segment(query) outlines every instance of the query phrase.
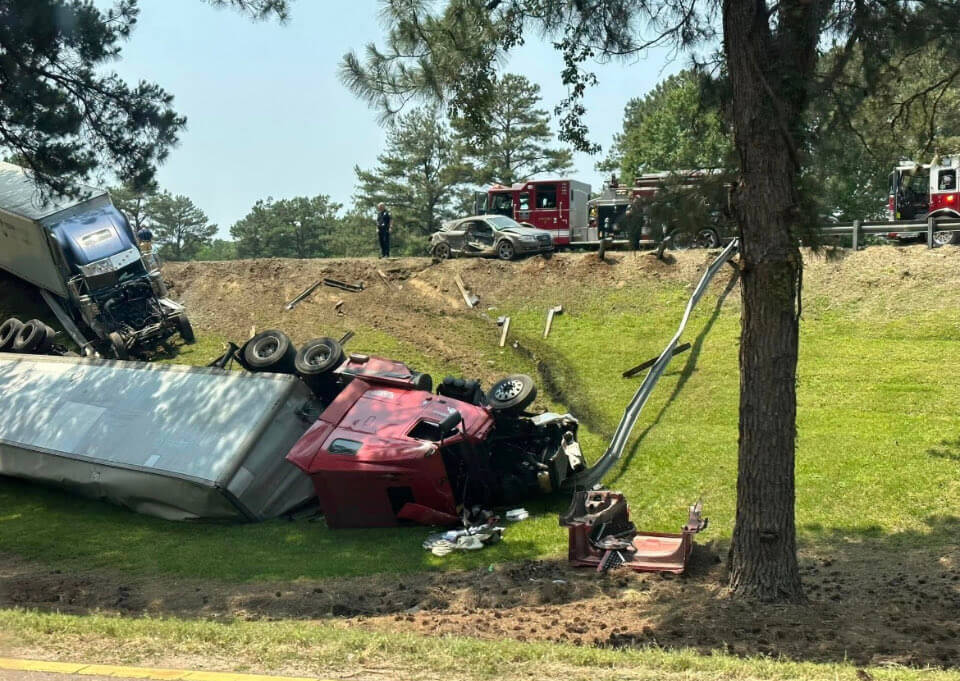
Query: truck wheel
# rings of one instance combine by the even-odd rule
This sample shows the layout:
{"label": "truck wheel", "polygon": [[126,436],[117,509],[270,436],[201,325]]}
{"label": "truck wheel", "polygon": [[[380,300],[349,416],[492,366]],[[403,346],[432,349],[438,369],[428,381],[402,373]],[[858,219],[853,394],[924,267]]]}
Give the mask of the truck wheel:
{"label": "truck wheel", "polygon": [[279,330],[268,330],[255,335],[244,347],[244,359],[250,371],[258,372],[295,373],[295,363],[296,351],[288,336]]}
{"label": "truck wheel", "polygon": [[700,248],[711,249],[718,248],[721,244],[719,234],[713,228],[705,228],[698,231],[696,235],[695,242],[696,247]]}
{"label": "truck wheel", "polygon": [[678,229],[670,233],[670,240],[668,243],[668,248],[675,250],[687,250],[695,243],[690,233],[682,229]]}
{"label": "truck wheel", "polygon": [[129,350],[121,334],[114,332],[110,332],[108,335],[108,340],[115,358],[119,360],[125,360],[129,358]]}
{"label": "truck wheel", "polygon": [[449,244],[444,242],[440,242],[434,246],[433,251],[433,257],[442,260],[449,259],[452,254]]}
{"label": "truck wheel", "polygon": [[294,364],[297,373],[303,377],[316,376],[328,374],[340,365],[344,358],[343,348],[337,340],[327,337],[307,341],[296,354]]}
{"label": "truck wheel", "polygon": [[944,231],[938,231],[933,233],[933,240],[935,245],[941,246],[960,243],[960,232]]}
{"label": "truck wheel", "polygon": [[9,318],[0,325],[0,351],[11,351],[14,342],[20,330],[23,326],[23,322],[15,318]]}
{"label": "truck wheel", "polygon": [[497,254],[500,259],[505,260],[512,260],[515,255],[515,249],[513,243],[506,239],[503,239],[497,246]]}
{"label": "truck wheel", "polygon": [[186,314],[181,314],[177,319],[177,325],[178,331],[181,337],[186,344],[191,344],[195,343],[196,339],[192,326]]}
{"label": "truck wheel", "polygon": [[39,320],[33,319],[22,325],[13,342],[12,348],[14,352],[23,353],[43,353],[49,350],[52,340],[53,334],[52,330]]}
{"label": "truck wheel", "polygon": [[487,401],[492,408],[497,411],[520,411],[531,404],[536,397],[537,391],[533,379],[526,375],[516,374],[502,379],[493,385],[487,394]]}

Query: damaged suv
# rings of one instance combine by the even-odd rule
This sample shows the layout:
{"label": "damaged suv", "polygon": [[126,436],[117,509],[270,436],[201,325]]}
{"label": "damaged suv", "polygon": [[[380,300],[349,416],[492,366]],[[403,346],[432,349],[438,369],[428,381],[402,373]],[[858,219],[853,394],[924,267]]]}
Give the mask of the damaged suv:
{"label": "damaged suv", "polygon": [[477,381],[445,378],[434,394],[431,377],[413,371],[401,362],[354,353],[333,372],[342,387],[286,458],[312,478],[325,519],[331,528],[389,526],[407,522],[450,526],[459,522],[460,510],[477,505],[485,507],[515,503],[536,494],[569,489],[587,469],[577,441],[578,420],[568,414],[531,414],[524,411],[537,396],[533,381],[525,375],[508,376],[484,394]]}

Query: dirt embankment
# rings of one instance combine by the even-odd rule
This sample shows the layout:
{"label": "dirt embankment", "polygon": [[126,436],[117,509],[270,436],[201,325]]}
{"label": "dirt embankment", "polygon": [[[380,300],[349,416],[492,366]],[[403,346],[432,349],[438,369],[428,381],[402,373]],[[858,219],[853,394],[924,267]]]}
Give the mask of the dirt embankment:
{"label": "dirt embankment", "polygon": [[807,604],[766,606],[725,597],[725,566],[710,546],[698,548],[688,574],[678,577],[617,571],[599,576],[593,570],[572,569],[563,562],[533,562],[465,572],[254,584],[229,584],[215,581],[132,578],[98,572],[64,574],[0,553],[0,607],[20,607],[79,614],[102,612],[136,616],[171,615],[190,618],[265,620],[294,619],[439,635],[452,634],[491,639],[512,638],[523,641],[555,641],[587,646],[693,648],[705,653],[715,651],[825,662],[849,661],[864,665],[895,663],[916,666],[960,667],[960,553],[955,548],[931,560],[929,552],[905,551],[887,554],[868,546],[847,547],[829,556],[803,556],[802,572],[809,599]]}

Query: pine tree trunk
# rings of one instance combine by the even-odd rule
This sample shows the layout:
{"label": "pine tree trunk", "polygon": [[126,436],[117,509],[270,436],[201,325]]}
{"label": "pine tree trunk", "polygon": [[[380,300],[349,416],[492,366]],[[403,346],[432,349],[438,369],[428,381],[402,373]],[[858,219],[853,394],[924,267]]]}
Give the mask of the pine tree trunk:
{"label": "pine tree trunk", "polygon": [[[794,464],[795,460],[796,370],[798,351],[798,296],[802,263],[791,221],[798,221],[797,165],[789,133],[802,115],[806,97],[777,96],[786,82],[777,72],[777,51],[761,3],[754,0],[724,0],[725,51],[733,90],[732,105],[736,148],[740,157],[741,175],[736,194],[736,208],[741,231],[742,323],[740,354],[740,396],[739,453],[736,522],[730,552],[730,585],[734,593],[767,601],[799,601],[804,598],[796,556]],[[803,68],[794,62],[790,68]]]}

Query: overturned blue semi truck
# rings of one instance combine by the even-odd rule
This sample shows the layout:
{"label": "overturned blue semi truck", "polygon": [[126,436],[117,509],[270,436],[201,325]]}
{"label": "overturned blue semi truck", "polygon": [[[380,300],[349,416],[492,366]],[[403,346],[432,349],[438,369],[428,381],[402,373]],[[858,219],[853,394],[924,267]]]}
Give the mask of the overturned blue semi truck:
{"label": "overturned blue semi truck", "polygon": [[[141,254],[134,232],[127,219],[113,204],[107,191],[89,186],[80,187],[76,198],[45,194],[41,192],[30,173],[16,165],[0,162],[0,268],[35,286],[83,354],[90,355],[99,353],[119,359],[159,343],[177,333],[188,343],[195,339],[184,307],[169,298],[155,254]],[[19,332],[20,320],[7,320],[4,331],[8,335]]]}

